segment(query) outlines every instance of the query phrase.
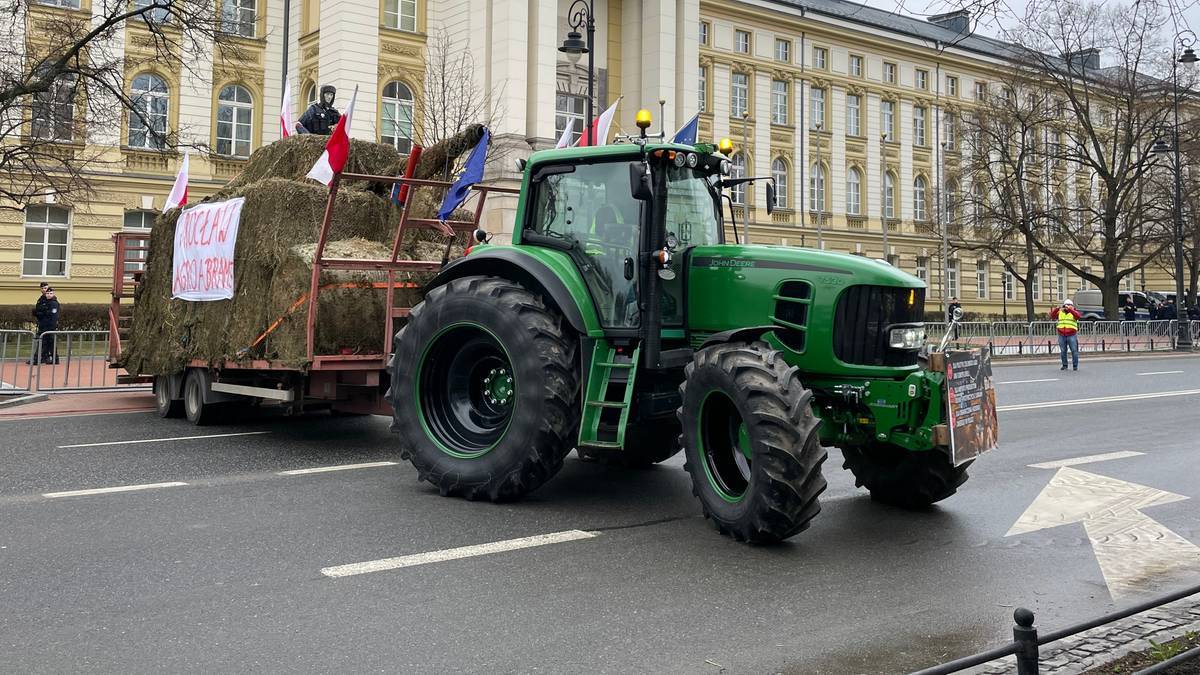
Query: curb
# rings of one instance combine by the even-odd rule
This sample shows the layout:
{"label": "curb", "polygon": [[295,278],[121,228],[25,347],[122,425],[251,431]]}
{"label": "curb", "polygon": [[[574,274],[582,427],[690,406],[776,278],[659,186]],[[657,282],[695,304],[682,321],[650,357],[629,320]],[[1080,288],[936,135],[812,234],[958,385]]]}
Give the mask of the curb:
{"label": "curb", "polygon": [[11,398],[5,397],[0,397],[0,409],[15,407],[23,405],[45,401],[49,399],[49,395],[41,393],[36,393],[17,396]]}

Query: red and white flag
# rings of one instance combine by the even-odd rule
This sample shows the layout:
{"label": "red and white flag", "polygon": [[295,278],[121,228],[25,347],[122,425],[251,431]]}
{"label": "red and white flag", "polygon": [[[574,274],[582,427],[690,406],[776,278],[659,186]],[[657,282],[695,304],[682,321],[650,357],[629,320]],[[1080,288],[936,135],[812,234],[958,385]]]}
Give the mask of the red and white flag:
{"label": "red and white flag", "polygon": [[285,82],[282,98],[280,117],[280,124],[281,138],[287,138],[295,133],[296,124],[293,112],[290,82]]}
{"label": "red and white flag", "polygon": [[575,122],[573,118],[568,118],[566,127],[565,127],[555,147],[558,149],[569,147],[574,128]]}
{"label": "red and white flag", "polygon": [[189,161],[190,154],[185,152],[181,165],[172,188],[166,199],[163,211],[164,213],[173,208],[181,208],[187,204]]}
{"label": "red and white flag", "polygon": [[346,164],[350,147],[350,141],[348,133],[358,89],[356,86],[349,103],[325,145],[325,150],[306,176],[324,184],[328,186],[336,175],[342,172]]}
{"label": "red and white flag", "polygon": [[616,101],[593,121],[591,129],[585,130],[578,144],[582,146],[597,145],[606,145],[613,118],[620,101],[622,97],[618,97]]}

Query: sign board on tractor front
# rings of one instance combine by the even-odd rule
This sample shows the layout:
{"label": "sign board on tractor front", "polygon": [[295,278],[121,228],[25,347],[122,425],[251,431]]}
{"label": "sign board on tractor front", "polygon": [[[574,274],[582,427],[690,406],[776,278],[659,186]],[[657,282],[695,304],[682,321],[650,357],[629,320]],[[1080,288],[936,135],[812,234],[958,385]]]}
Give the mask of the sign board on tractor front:
{"label": "sign board on tractor front", "polygon": [[234,253],[241,213],[244,201],[242,197],[221,202],[201,205],[186,209],[180,215],[176,224],[173,255],[172,298],[195,301],[212,301],[232,298],[234,291]]}
{"label": "sign board on tractor front", "polygon": [[985,347],[981,349],[947,351],[945,372],[947,385],[948,419],[950,428],[951,456],[955,467],[995,447],[998,440],[998,426],[995,393],[989,349]]}

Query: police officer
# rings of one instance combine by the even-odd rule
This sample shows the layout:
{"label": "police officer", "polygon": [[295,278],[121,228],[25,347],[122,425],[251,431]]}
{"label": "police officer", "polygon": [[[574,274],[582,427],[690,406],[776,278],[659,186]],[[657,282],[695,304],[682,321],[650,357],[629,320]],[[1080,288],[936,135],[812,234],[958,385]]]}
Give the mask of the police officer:
{"label": "police officer", "polygon": [[41,363],[59,362],[55,351],[55,337],[47,334],[57,329],[60,313],[60,305],[53,288],[46,286],[34,309],[34,315],[37,321],[37,332],[41,342]]}
{"label": "police officer", "polygon": [[323,85],[320,90],[318,101],[309,106],[309,107],[299,120],[299,124],[302,128],[302,132],[323,135],[330,135],[340,118],[340,113],[333,105],[337,89],[331,85]]}

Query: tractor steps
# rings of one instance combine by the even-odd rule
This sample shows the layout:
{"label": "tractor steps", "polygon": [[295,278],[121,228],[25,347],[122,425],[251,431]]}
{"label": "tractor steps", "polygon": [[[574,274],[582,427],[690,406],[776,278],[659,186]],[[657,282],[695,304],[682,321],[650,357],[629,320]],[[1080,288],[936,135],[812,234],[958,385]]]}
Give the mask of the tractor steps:
{"label": "tractor steps", "polygon": [[[594,346],[577,446],[590,448],[619,450],[623,448],[625,432],[632,405],[640,346],[627,356],[618,354],[616,349],[605,340],[598,340]],[[612,400],[607,397],[612,389],[620,391],[620,400]],[[623,380],[614,378],[615,372],[627,371]],[[606,429],[606,438],[601,438],[602,421]],[[616,411],[615,421],[611,412],[605,419],[605,412]],[[610,425],[615,433],[608,432]]]}

